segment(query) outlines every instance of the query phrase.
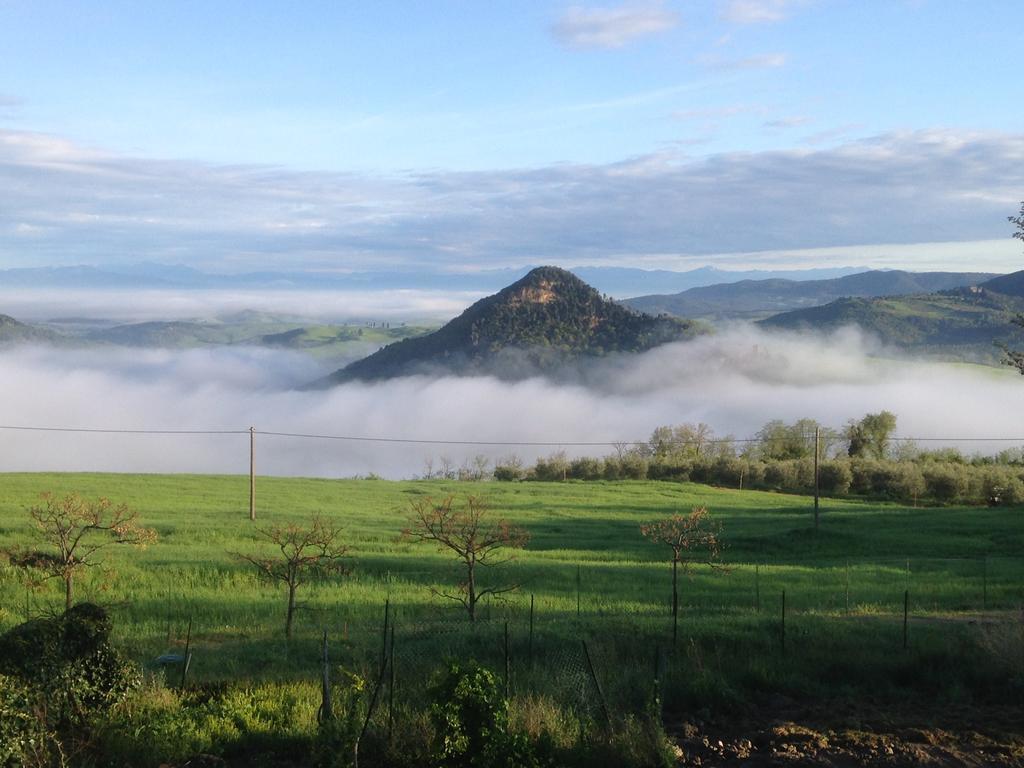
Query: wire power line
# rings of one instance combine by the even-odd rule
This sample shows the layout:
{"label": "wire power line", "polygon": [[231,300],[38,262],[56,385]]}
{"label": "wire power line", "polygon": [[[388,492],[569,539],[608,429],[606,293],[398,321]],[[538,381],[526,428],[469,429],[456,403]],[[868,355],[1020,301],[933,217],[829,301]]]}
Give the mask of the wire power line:
{"label": "wire power line", "polygon": [[[150,435],[178,436],[201,435],[257,435],[301,439],[421,445],[455,445],[493,447],[614,447],[651,443],[649,439],[639,439],[588,441],[471,440],[329,434],[238,429],[107,428],[65,427],[22,425],[0,425],[0,430],[53,433]],[[671,440],[665,442],[677,446],[788,442],[799,439],[814,440],[813,432],[808,434],[773,437],[729,437]],[[890,442],[910,442],[973,443],[996,442],[1024,443],[1024,437],[910,437],[892,436]]]}

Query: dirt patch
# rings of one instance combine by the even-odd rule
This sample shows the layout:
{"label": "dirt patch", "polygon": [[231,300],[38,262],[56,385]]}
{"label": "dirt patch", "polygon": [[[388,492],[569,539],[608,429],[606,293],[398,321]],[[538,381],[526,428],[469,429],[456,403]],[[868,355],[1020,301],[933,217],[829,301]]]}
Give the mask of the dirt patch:
{"label": "dirt patch", "polygon": [[958,708],[930,712],[918,711],[888,712],[857,706],[822,703],[802,706],[787,702],[766,707],[763,714],[729,718],[666,718],[666,729],[675,746],[680,766],[833,766],[839,767],[868,766],[1024,766],[1024,712],[1019,708]]}

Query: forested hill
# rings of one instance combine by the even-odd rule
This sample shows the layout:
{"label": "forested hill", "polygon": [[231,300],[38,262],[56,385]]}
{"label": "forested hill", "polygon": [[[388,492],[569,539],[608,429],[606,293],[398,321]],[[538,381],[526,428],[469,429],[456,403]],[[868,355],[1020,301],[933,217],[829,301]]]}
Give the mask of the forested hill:
{"label": "forested hill", "polygon": [[54,342],[59,336],[48,329],[41,328],[23,323],[7,315],[0,314],[0,345],[15,344],[31,342]]}
{"label": "forested hill", "polygon": [[354,380],[376,380],[433,370],[460,373],[486,372],[511,379],[554,370],[568,361],[617,353],[637,353],[667,342],[687,338],[699,332],[693,323],[674,318],[649,316],[614,303],[568,271],[553,267],[539,267],[498,293],[478,301],[438,331],[418,338],[401,340],[336,372],[321,384],[328,384]]}
{"label": "forested hill", "polygon": [[994,277],[991,273],[911,272],[896,270],[886,271],[874,270],[832,279],[799,281],[782,279],[750,280],[693,288],[676,294],[639,296],[622,302],[635,309],[651,313],[666,313],[682,317],[718,320],[764,318],[779,312],[823,305],[841,298],[858,297],[865,298],[930,293],[978,284]]}
{"label": "forested hill", "polygon": [[855,325],[878,336],[889,345],[914,351],[939,354],[945,357],[972,361],[993,362],[1002,355],[994,342],[1002,342],[1014,347],[1024,346],[1024,331],[1012,322],[1017,314],[1024,312],[1024,271],[991,279],[976,286],[925,294],[868,299],[846,298],[822,306],[782,313],[760,322],[763,327],[792,330],[830,330],[846,325]]}

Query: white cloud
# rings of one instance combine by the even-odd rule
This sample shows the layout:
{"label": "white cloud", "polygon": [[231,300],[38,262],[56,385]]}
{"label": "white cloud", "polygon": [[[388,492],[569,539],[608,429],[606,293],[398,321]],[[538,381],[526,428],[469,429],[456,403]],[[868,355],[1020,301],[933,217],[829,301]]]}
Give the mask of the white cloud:
{"label": "white cloud", "polygon": [[741,24],[772,23],[785,19],[794,6],[801,4],[801,0],[728,0],[723,10],[723,17],[729,22]]}
{"label": "white cloud", "polygon": [[636,263],[649,256],[739,253],[896,244],[1010,239],[1005,217],[1017,209],[1024,182],[1024,134],[925,131],[886,134],[833,146],[756,153],[739,152],[692,158],[683,151],[666,151],[606,165],[580,164],[461,173],[433,171],[394,177],[294,172],[272,167],[244,167],[123,157],[82,149],[64,139],[0,130],[0,267],[150,261],[185,264],[220,271],[311,269],[431,269],[517,267],[534,264]]}
{"label": "white cloud", "polygon": [[572,6],[552,27],[553,35],[564,45],[571,48],[596,48],[611,49],[620,48],[641,38],[661,33],[673,28],[679,23],[678,15],[663,8],[660,3],[643,5],[625,5],[612,8],[586,8],[582,6]]}

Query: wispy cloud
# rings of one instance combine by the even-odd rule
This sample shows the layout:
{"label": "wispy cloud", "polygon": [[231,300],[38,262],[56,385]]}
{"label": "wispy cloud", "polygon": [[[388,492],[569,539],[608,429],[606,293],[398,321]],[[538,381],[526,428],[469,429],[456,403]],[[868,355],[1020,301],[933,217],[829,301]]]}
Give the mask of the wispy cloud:
{"label": "wispy cloud", "polygon": [[15,119],[24,103],[22,99],[11,95],[0,92],[0,119],[6,120]]}
{"label": "wispy cloud", "polygon": [[754,55],[740,58],[731,58],[714,55],[703,56],[698,59],[699,63],[710,68],[724,71],[737,70],[772,69],[784,67],[789,59],[787,54],[779,52]]}
{"label": "wispy cloud", "polygon": [[807,0],[728,0],[723,8],[722,15],[729,22],[741,24],[771,23],[780,21],[786,18],[794,7],[803,4]]}
{"label": "wispy cloud", "polygon": [[679,110],[674,111],[671,116],[675,119],[685,121],[703,121],[714,120],[763,111],[764,108],[757,105],[742,104]]}
{"label": "wispy cloud", "polygon": [[803,126],[811,122],[810,118],[806,116],[792,116],[765,121],[762,125],[764,128],[773,129],[785,129]]}
{"label": "wispy cloud", "polygon": [[803,139],[804,144],[811,146],[829,143],[848,136],[855,131],[863,129],[863,124],[857,123],[848,123],[811,134]]}
{"label": "wispy cloud", "polygon": [[938,131],[887,134],[835,146],[690,158],[683,148],[606,165],[582,164],[475,172],[427,172],[391,177],[327,173],[300,173],[272,167],[214,165],[103,154],[55,137],[0,130],[0,267],[79,263],[107,264],[143,260],[187,264],[222,271],[317,268],[344,269],[491,267],[535,264],[630,263],[650,254],[710,254],[857,245],[995,239],[1007,237],[1005,216],[1017,209],[1024,182],[1024,135]]}
{"label": "wispy cloud", "polygon": [[678,15],[666,9],[659,3],[641,5],[626,5],[610,8],[586,8],[582,6],[572,6],[552,27],[552,32],[556,39],[566,47],[577,49],[595,48],[606,49],[620,48],[639,39],[664,32],[677,26],[679,22]]}

